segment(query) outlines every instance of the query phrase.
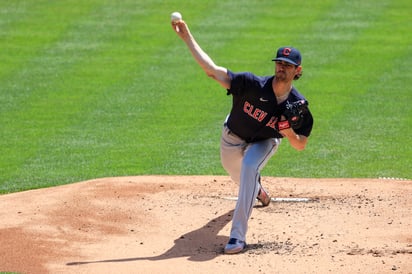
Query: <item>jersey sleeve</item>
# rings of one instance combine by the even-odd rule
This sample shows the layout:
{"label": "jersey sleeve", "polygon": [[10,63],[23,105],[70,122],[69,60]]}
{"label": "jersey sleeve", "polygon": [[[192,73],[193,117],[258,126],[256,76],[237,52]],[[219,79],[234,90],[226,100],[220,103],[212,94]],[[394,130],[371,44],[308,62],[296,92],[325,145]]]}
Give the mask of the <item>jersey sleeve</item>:
{"label": "jersey sleeve", "polygon": [[229,75],[231,81],[230,88],[231,89],[227,89],[227,95],[240,95],[244,92],[249,89],[249,87],[251,84],[251,80],[253,80],[253,74],[249,72],[247,72],[235,73],[229,70],[228,71],[228,77]]}

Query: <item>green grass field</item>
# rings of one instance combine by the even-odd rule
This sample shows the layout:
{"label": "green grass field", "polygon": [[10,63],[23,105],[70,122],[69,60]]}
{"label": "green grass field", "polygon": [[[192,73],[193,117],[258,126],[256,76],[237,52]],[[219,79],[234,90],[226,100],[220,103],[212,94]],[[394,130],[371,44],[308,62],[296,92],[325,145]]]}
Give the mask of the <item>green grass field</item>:
{"label": "green grass field", "polygon": [[412,74],[409,66],[412,62],[412,22],[410,15],[412,4],[410,0],[380,0],[350,1],[346,0],[286,1],[263,0],[257,1],[236,0],[222,1],[155,1],[59,0],[7,0],[0,3],[0,194],[69,183],[100,177],[151,174],[225,174],[219,159],[219,141],[222,122],[230,108],[231,99],[219,85],[207,77],[194,61],[185,46],[170,28],[170,12],[180,11],[200,44],[216,63],[235,71],[250,71],[260,75],[273,74],[274,66],[271,60],[277,48],[284,45],[292,45],[300,49],[303,55],[304,76],[294,84],[308,99],[315,118],[315,126],[306,151],[296,152],[285,141],[262,173],[268,176],[311,177],[351,177],[374,178],[383,177],[412,178]]}

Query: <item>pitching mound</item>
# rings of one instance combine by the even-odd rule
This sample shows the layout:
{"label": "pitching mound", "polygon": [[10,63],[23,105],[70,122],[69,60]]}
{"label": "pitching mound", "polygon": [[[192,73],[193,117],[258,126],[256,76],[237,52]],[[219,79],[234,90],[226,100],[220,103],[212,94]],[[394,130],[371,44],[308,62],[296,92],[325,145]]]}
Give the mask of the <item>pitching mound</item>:
{"label": "pitching mound", "polygon": [[236,202],[231,199],[237,195],[237,186],[226,176],[140,176],[136,177],[104,178],[68,185],[0,196],[0,271],[31,273],[412,273],[412,181],[383,180],[264,178],[262,183],[274,197],[287,199],[277,199],[266,208],[255,207],[249,225],[247,251],[236,255],[223,255],[223,248],[228,240],[233,210]]}

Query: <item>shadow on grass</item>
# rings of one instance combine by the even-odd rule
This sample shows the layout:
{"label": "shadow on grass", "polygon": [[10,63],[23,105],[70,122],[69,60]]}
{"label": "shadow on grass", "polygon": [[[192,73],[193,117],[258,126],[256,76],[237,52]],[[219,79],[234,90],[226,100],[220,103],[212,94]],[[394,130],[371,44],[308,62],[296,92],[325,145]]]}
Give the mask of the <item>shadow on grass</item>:
{"label": "shadow on grass", "polygon": [[153,260],[151,261],[163,260],[181,257],[188,257],[188,260],[193,261],[206,261],[211,260],[223,253],[223,246],[228,240],[228,236],[219,236],[218,233],[224,226],[230,222],[234,211],[232,210],[224,214],[213,219],[200,228],[185,234],[178,238],[174,242],[174,246],[161,255],[149,257],[138,257],[128,258],[110,259],[91,261],[70,262],[66,264],[67,266],[99,263],[108,263],[125,262],[145,260]]}

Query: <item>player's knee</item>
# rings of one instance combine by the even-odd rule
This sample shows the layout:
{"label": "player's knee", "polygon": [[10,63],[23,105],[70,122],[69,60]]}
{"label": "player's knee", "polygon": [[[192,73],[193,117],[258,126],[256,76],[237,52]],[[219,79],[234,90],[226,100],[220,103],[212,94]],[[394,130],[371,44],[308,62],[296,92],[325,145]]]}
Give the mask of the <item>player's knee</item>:
{"label": "player's knee", "polygon": [[245,158],[242,164],[242,171],[253,174],[251,173],[256,173],[258,169],[257,164],[255,161],[249,161],[246,159]]}

